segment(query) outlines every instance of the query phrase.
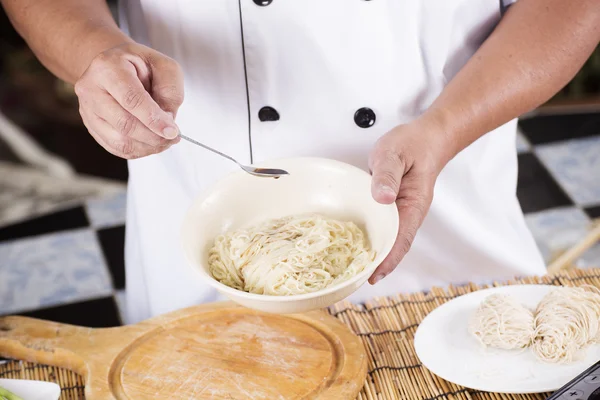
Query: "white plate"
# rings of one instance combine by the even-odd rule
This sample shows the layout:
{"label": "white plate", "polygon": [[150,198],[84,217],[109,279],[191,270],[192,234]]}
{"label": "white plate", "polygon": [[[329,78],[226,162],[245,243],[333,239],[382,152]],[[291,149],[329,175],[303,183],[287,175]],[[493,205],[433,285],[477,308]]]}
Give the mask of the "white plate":
{"label": "white plate", "polygon": [[0,387],[4,388],[25,400],[58,400],[61,393],[60,387],[56,383],[28,380],[6,379],[0,379]]}
{"label": "white plate", "polygon": [[414,343],[416,352],[423,365],[439,377],[456,384],[476,390],[503,393],[538,393],[556,391],[600,359],[600,344],[587,347],[584,359],[568,365],[551,364],[538,361],[530,350],[511,351],[492,349],[484,349],[468,331],[467,325],[470,316],[487,296],[496,293],[510,294],[527,307],[534,308],[546,293],[555,287],[544,285],[517,285],[486,289],[461,296],[433,310],[421,323],[416,333]]}

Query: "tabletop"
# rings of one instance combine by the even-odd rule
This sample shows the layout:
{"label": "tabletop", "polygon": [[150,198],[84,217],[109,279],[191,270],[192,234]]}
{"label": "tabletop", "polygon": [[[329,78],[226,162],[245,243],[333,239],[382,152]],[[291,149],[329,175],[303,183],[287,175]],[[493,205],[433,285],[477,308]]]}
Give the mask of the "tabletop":
{"label": "tabletop", "polygon": [[[475,391],[447,382],[431,373],[420,363],[413,346],[414,335],[419,324],[427,314],[437,307],[454,298],[464,294],[488,287],[515,284],[545,284],[569,286],[592,285],[600,288],[600,269],[572,269],[552,276],[528,277],[508,282],[480,286],[473,284],[443,288],[434,288],[427,292],[408,294],[400,294],[391,297],[374,299],[360,305],[343,302],[337,304],[328,309],[329,313],[343,322],[362,340],[369,358],[367,379],[358,400],[394,400],[398,399],[425,400],[463,399],[484,400],[538,400],[547,399],[548,393],[521,395],[500,394]],[[72,399],[84,399],[84,381],[82,377],[64,369],[18,361],[12,361],[0,366],[0,378],[32,379],[56,382],[62,389],[61,400]]]}

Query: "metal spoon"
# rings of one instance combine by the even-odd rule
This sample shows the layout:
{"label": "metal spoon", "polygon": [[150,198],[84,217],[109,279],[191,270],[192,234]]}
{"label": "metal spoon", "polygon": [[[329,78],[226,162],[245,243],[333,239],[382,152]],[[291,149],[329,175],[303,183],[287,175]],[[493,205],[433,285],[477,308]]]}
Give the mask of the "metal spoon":
{"label": "metal spoon", "polygon": [[243,165],[233,158],[227,155],[205,145],[191,138],[181,134],[179,134],[180,137],[192,143],[202,147],[234,162],[243,170],[248,173],[255,176],[261,177],[265,177],[278,178],[285,175],[290,175],[287,171],[280,169],[263,168],[259,168]]}

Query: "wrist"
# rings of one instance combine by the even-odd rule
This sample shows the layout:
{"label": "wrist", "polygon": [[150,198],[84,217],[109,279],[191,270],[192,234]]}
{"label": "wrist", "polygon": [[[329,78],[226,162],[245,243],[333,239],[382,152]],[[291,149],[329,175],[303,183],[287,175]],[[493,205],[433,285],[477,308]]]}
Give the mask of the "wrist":
{"label": "wrist", "polygon": [[112,48],[125,44],[134,42],[131,38],[126,35],[118,28],[103,26],[91,27],[87,33],[81,37],[84,37],[79,47],[85,49],[80,52],[81,56],[79,59],[80,61],[75,71],[75,80],[79,79],[97,56]]}
{"label": "wrist", "polygon": [[429,147],[435,153],[435,157],[438,161],[440,170],[464,148],[461,144],[460,136],[453,127],[453,118],[446,110],[430,108],[413,122],[417,126],[418,130],[423,136]]}

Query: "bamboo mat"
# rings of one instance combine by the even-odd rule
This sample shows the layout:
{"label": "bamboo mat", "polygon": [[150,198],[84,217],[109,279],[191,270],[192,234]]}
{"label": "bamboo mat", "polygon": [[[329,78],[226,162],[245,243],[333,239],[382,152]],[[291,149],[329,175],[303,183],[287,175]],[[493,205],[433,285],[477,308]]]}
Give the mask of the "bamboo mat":
{"label": "bamboo mat", "polygon": [[[445,289],[434,288],[429,292],[375,299],[363,305],[354,305],[344,302],[331,307],[329,312],[350,327],[362,340],[369,357],[368,376],[364,387],[357,400],[393,400],[397,399],[416,400],[544,400],[549,394],[515,395],[488,393],[473,391],[438,378],[421,365],[414,351],[413,340],[418,325],[427,314],[440,305],[456,297],[488,286],[469,285],[456,286]],[[66,370],[18,361],[0,365],[0,378],[35,379],[55,382],[62,387],[61,400],[84,399],[84,387],[82,378]],[[525,278],[503,284],[548,284],[569,286],[592,285],[600,288],[600,269],[565,271],[553,276],[547,276],[540,278]]]}

